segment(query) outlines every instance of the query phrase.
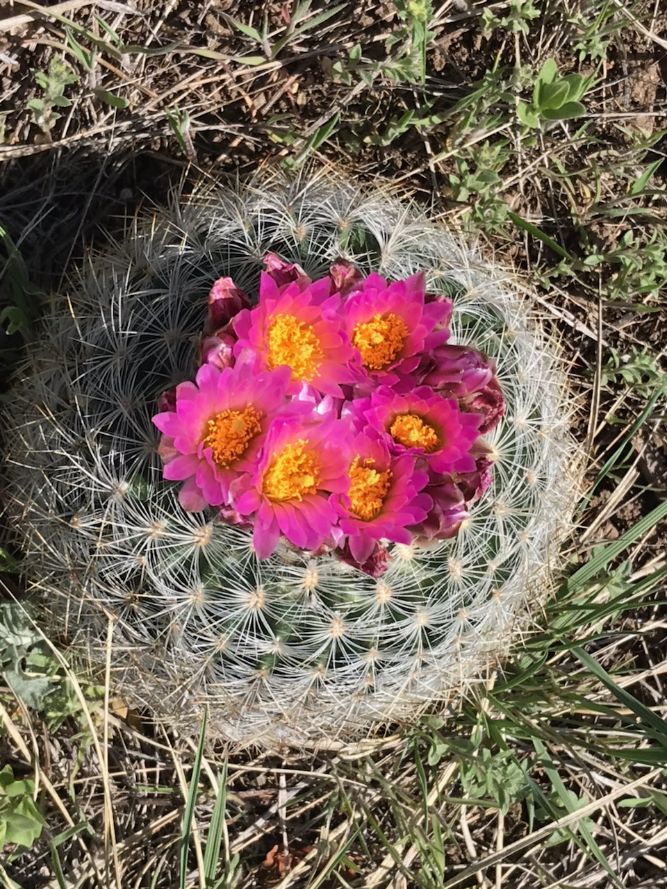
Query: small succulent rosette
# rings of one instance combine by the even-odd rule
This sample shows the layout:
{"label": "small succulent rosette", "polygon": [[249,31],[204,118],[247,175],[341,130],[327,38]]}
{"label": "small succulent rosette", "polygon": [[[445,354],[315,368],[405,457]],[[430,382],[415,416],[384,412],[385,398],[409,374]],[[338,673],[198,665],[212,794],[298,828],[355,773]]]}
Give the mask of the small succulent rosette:
{"label": "small succulent rosette", "polygon": [[269,252],[264,259],[257,300],[253,301],[227,276],[212,283],[195,380],[183,382],[163,394],[153,422],[162,434],[159,445],[165,479],[180,484],[178,500],[185,511],[215,510],[219,521],[252,529],[252,546],[259,559],[268,559],[280,544],[313,554],[330,553],[375,578],[387,569],[391,544],[424,545],[454,537],[492,481],[493,463],[483,437],[497,425],[506,407],[493,360],[470,346],[451,344],[449,326],[453,305],[447,297],[426,292],[424,273],[415,273],[402,280],[389,280],[374,272],[364,277],[356,266],[342,259],[333,264],[327,276],[312,281],[300,266]]}

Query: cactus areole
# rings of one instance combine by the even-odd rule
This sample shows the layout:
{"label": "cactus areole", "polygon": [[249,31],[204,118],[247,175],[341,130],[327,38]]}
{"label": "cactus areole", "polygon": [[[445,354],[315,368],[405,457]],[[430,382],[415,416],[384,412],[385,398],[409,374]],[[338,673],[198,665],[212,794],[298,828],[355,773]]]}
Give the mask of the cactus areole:
{"label": "cactus areole", "polygon": [[25,557],[25,577],[60,630],[92,660],[110,661],[119,693],[186,730],[196,730],[202,706],[210,708],[209,727],[226,740],[263,746],[346,743],[407,719],[470,688],[507,649],[548,588],[558,541],[569,524],[574,450],[568,431],[564,381],[556,350],[515,281],[476,256],[410,205],[322,176],[288,182],[266,179],[238,191],[211,190],[177,201],[146,224],[139,219],[114,250],[92,259],[64,297],[55,297],[22,369],[6,414],[7,517]]}

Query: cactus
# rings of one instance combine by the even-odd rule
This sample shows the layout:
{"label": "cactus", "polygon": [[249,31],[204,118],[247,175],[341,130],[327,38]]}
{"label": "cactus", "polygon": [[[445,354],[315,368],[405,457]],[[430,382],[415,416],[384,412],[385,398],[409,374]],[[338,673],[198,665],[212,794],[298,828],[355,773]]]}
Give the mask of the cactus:
{"label": "cactus", "polygon": [[[564,377],[555,345],[543,332],[516,280],[482,261],[409,204],[324,176],[287,182],[264,179],[237,192],[209,189],[133,225],[108,254],[91,258],[66,297],[54,296],[22,370],[5,417],[8,488],[5,511],[23,554],[27,584],[41,595],[60,631],[94,659],[105,659],[110,627],[112,676],[122,694],[185,726],[206,702],[218,734],[241,743],[309,745],[361,737],[390,722],[411,719],[434,700],[446,700],[470,686],[507,648],[549,588],[558,543],[567,528],[572,501],[574,448],[568,432]],[[177,502],[177,486],[164,481],[156,448],[159,434],[151,422],[160,393],[193,375],[196,346],[212,281],[227,274],[246,292],[255,292],[262,258],[269,250],[300,264],[311,277],[322,276],[338,256],[394,279],[425,270],[431,288],[454,298],[453,341],[475,346],[494,358],[507,406],[506,417],[487,439],[495,457],[493,483],[455,538],[426,547],[393,545],[386,574],[376,580],[328,555],[314,557],[282,546],[265,562],[254,557],[248,530],[216,521],[213,512],[186,513]]]}

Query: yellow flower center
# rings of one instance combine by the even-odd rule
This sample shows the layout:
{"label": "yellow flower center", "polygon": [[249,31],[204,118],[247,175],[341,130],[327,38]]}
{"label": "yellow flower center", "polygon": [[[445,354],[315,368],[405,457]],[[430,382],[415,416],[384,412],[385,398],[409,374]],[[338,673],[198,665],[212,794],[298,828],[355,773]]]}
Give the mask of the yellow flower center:
{"label": "yellow flower center", "polygon": [[252,405],[248,405],[243,410],[223,410],[207,421],[205,437],[202,442],[204,446],[212,448],[212,456],[215,463],[222,468],[227,468],[244,455],[253,439],[261,430],[260,420],[263,414]]}
{"label": "yellow flower center", "polygon": [[374,519],[381,511],[391,483],[392,477],[391,470],[379,471],[375,467],[375,460],[371,458],[363,459],[357,455],[350,466],[348,473],[350,480],[350,486],[348,494],[351,511],[362,520],[367,521]]}
{"label": "yellow flower center", "polygon": [[409,332],[405,321],[399,316],[391,312],[384,314],[376,314],[366,322],[360,322],[354,327],[353,336],[353,343],[360,353],[364,366],[372,371],[379,371],[385,369],[395,361],[403,348]]}
{"label": "yellow flower center", "polygon": [[324,352],[319,338],[315,332],[313,325],[308,324],[289,314],[277,314],[270,321],[268,333],[268,363],[270,370],[282,366],[289,366],[295,379],[310,382],[315,377],[324,358]]}
{"label": "yellow flower center", "polygon": [[263,493],[269,500],[280,502],[291,500],[301,501],[305,495],[312,494],[317,491],[319,483],[319,464],[317,458],[312,449],[308,449],[308,442],[304,439],[299,439],[285,446],[283,450],[273,457],[263,477]]}
{"label": "yellow flower center", "polygon": [[439,434],[434,427],[427,423],[419,415],[407,413],[397,415],[391,425],[389,431],[394,440],[407,448],[418,447],[423,448],[426,453],[430,453],[437,449],[441,443]]}

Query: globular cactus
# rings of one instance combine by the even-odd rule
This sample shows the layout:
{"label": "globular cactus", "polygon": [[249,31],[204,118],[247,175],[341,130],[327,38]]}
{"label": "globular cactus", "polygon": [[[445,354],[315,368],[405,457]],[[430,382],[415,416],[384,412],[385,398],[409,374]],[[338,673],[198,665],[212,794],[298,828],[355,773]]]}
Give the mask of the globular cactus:
{"label": "globular cactus", "polygon": [[[62,631],[92,657],[105,660],[110,628],[112,677],[125,698],[149,705],[158,716],[186,723],[203,703],[211,709],[210,723],[221,736],[243,743],[309,745],[364,736],[381,726],[413,717],[427,705],[465,690],[506,648],[547,592],[559,541],[568,524],[573,497],[573,446],[567,429],[566,386],[556,348],[536,322],[516,280],[482,261],[409,204],[322,175],[288,182],[267,178],[238,192],[210,189],[134,225],[109,254],[92,258],[68,293],[53,297],[8,406],[6,517],[17,535],[29,586],[40,593]],[[163,480],[153,416],[160,393],[191,376],[211,282],[227,274],[246,292],[255,293],[262,259],[269,250],[300,265],[315,279],[340,256],[394,280],[425,270],[430,289],[453,297],[452,342],[470,344],[494,358],[506,405],[506,417],[487,438],[495,459],[493,481],[455,538],[425,547],[394,545],[385,575],[375,580],[330,555],[313,556],[282,546],[265,562],[253,555],[249,530],[217,521],[214,512],[185,512],[177,501],[177,485]]]}

